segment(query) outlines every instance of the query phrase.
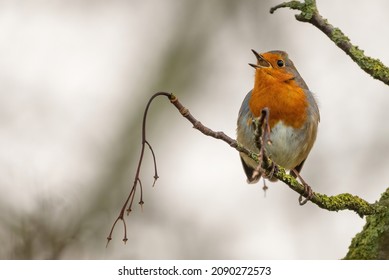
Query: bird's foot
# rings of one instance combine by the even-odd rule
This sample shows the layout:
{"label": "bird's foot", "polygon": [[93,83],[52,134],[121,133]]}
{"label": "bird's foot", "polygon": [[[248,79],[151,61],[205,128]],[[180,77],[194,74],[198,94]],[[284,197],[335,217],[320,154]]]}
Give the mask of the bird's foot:
{"label": "bird's foot", "polygon": [[299,204],[302,205],[306,204],[309,200],[311,200],[314,195],[314,193],[312,189],[305,181],[300,175],[299,172],[294,169],[291,171],[298,177],[304,188],[304,192],[299,198]]}
{"label": "bird's foot", "polygon": [[[314,194],[313,193],[312,189],[308,184],[304,183],[303,182],[304,190],[304,195],[300,195],[299,198],[299,204],[302,205],[306,204],[309,200],[311,200]],[[305,196],[304,200],[303,197],[303,196]]]}

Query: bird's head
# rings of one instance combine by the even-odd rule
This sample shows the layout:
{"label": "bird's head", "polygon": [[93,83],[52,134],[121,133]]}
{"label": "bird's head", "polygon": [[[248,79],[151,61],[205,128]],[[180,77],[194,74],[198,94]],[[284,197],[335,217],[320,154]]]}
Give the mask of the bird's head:
{"label": "bird's head", "polygon": [[294,66],[292,61],[288,57],[288,53],[281,51],[272,51],[260,54],[253,50],[252,51],[258,60],[256,64],[249,63],[249,65],[256,69],[256,78],[264,77],[269,78],[268,75],[272,77],[277,80],[284,82],[295,79],[298,74]]}

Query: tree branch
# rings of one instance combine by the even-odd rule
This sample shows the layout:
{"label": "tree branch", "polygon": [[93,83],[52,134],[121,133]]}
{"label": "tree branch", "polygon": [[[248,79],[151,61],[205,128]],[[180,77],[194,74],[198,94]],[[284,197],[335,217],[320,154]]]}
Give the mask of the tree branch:
{"label": "tree branch", "polygon": [[[194,128],[206,135],[216,139],[220,139],[239,152],[244,153],[257,162],[261,163],[266,175],[270,174],[274,177],[285,183],[290,188],[302,196],[306,196],[304,186],[299,183],[294,177],[286,173],[284,168],[277,165],[268,158],[265,160],[259,160],[259,155],[251,151],[240,144],[238,142],[221,131],[215,131],[205,126],[192,115],[188,109],[183,106],[176,96],[170,93],[162,92],[157,92],[149,100],[145,109],[142,127],[142,148],[134,181],[130,192],[118,216],[113,225],[107,238],[108,239],[107,246],[112,237],[113,231],[118,221],[122,221],[124,228],[124,236],[123,241],[127,242],[127,234],[124,216],[125,211],[130,214],[137,187],[140,186],[140,198],[139,203],[142,208],[144,202],[142,192],[142,186],[140,178],[140,172],[146,145],[149,147],[153,155],[155,172],[154,177],[154,182],[158,178],[155,155],[153,150],[146,138],[146,123],[148,110],[151,103],[156,97],[161,96],[167,97],[180,113],[184,117],[192,124]],[[350,210],[355,212],[360,216],[377,214],[388,210],[387,206],[376,203],[371,204],[357,196],[352,195],[347,193],[334,196],[328,196],[318,193],[314,193],[310,201],[321,208],[331,211]]]}
{"label": "tree branch", "polygon": [[[377,214],[386,208],[376,203],[371,204],[358,197],[347,193],[334,196],[327,196],[323,194],[315,193],[311,201],[321,208],[331,211],[348,210],[352,210],[362,217],[365,215]],[[192,123],[194,128],[206,135],[214,138],[222,140],[238,151],[244,153],[257,162],[259,162],[258,158],[258,154],[252,152],[222,132],[216,132],[205,126],[191,115],[188,109],[183,106],[172,93],[169,98],[172,104],[178,109],[180,113]],[[301,195],[305,195],[304,187],[292,176],[286,173],[284,168],[277,165],[275,171],[272,168],[272,164],[276,164],[267,158],[263,167],[267,173],[274,172],[273,176],[288,185],[293,190]]]}
{"label": "tree branch", "polygon": [[158,92],[153,95],[149,100],[146,106],[143,117],[142,128],[142,141],[140,157],[139,159],[135,177],[131,190],[124,204],[123,205],[119,214],[112,226],[109,234],[107,238],[107,247],[112,238],[113,231],[118,221],[120,221],[123,223],[124,231],[123,241],[126,242],[127,240],[127,231],[126,224],[124,218],[125,211],[128,215],[132,211],[132,207],[138,185],[140,189],[140,198],[138,203],[142,208],[144,203],[143,198],[143,188],[142,183],[140,177],[140,173],[144,154],[146,145],[148,146],[152,154],[154,163],[154,178],[153,187],[156,181],[159,177],[157,171],[157,167],[155,154],[150,144],[146,138],[146,124],[148,111],[151,104],[154,99],[159,96],[165,96],[170,98],[171,94],[163,92]]}
{"label": "tree branch", "polygon": [[303,2],[295,1],[285,2],[271,8],[269,13],[273,13],[280,8],[289,8],[295,10],[299,10],[301,13],[295,16],[298,21],[307,22],[312,24],[322,31],[326,35],[355,62],[359,65],[359,67],[374,78],[379,80],[388,85],[389,85],[389,68],[383,64],[380,60],[364,55],[364,51],[357,46],[353,45],[350,40],[340,29],[333,26],[325,19],[321,16],[317,8],[315,0],[306,0]]}
{"label": "tree branch", "polygon": [[347,254],[344,259],[385,259],[389,259],[389,229],[389,187],[381,196],[379,203],[387,206],[387,210],[375,215],[371,215],[366,218],[366,223],[362,231],[355,236],[352,241]]}

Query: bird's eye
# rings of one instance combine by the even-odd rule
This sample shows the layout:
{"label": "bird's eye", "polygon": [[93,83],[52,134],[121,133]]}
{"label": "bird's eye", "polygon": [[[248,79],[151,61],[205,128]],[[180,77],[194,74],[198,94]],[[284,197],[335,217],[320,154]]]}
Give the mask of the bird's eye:
{"label": "bird's eye", "polygon": [[283,60],[279,60],[278,59],[277,64],[279,67],[283,67],[285,65]]}

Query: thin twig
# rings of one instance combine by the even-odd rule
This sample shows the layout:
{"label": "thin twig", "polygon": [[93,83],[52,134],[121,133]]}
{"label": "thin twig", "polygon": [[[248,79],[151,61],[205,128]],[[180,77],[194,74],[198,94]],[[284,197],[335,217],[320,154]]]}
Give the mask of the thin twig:
{"label": "thin twig", "polygon": [[124,218],[124,214],[129,203],[129,206],[127,210],[127,214],[131,213],[131,209],[135,195],[138,184],[139,183],[141,193],[139,203],[142,208],[144,203],[143,198],[143,190],[140,178],[140,172],[143,160],[144,153],[146,144],[149,147],[153,156],[154,166],[155,169],[153,186],[158,178],[157,167],[155,155],[151,145],[147,142],[146,137],[146,123],[148,111],[151,104],[154,99],[159,96],[165,96],[170,98],[171,94],[164,92],[158,92],[153,95],[149,100],[146,106],[143,117],[142,128],[142,143],[140,156],[132,188],[125,202],[122,207],[120,212],[117,218],[112,226],[111,230],[107,238],[107,246],[112,238],[112,234],[115,227],[118,221],[121,220],[123,224],[124,228],[124,236],[123,241],[126,242],[127,240],[127,235],[126,226]]}
{"label": "thin twig", "polygon": [[154,165],[154,172],[155,170],[154,176],[154,180],[152,186],[154,187],[156,182],[159,177],[157,171],[157,166],[156,159],[154,151],[148,141],[145,141],[145,142],[148,146],[152,154]]}

